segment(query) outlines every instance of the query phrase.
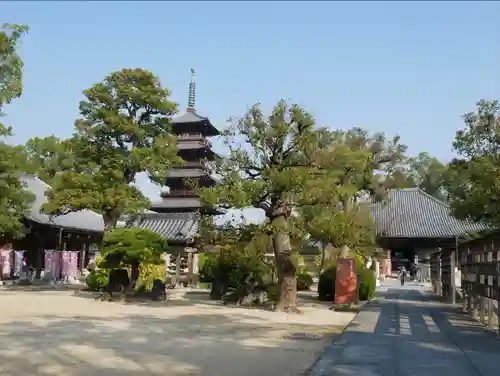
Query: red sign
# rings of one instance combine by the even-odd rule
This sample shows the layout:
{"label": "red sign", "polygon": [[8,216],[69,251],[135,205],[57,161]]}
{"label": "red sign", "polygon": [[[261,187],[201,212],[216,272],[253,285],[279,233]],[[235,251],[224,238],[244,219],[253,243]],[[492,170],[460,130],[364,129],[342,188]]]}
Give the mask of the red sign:
{"label": "red sign", "polygon": [[336,278],[335,289],[335,304],[347,304],[354,301],[356,297],[357,289],[357,279],[355,265],[355,260],[351,258],[343,258],[337,260]]}

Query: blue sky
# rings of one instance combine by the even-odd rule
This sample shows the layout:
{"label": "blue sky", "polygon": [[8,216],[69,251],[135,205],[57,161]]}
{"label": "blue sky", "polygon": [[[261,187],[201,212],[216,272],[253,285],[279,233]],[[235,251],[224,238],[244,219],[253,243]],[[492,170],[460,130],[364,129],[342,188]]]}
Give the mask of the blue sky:
{"label": "blue sky", "polygon": [[[500,2],[207,2],[2,2],[0,6],[1,22],[24,23],[32,27],[29,35],[24,39],[21,52],[25,62],[25,89],[23,97],[7,108],[9,121],[16,133],[13,142],[24,142],[30,137],[54,134],[62,138],[71,134],[82,90],[101,80],[106,74],[125,67],[150,69],[160,77],[182,109],[186,106],[190,67],[197,70],[197,111],[210,119],[221,127],[229,116],[242,114],[249,105],[259,101],[268,110],[281,98],[289,98],[305,107],[315,115],[319,124],[337,128],[360,126],[372,131],[382,131],[391,136],[399,133],[411,154],[426,151],[444,160],[451,158],[451,142],[455,132],[461,125],[460,114],[474,109],[477,99],[500,99]],[[159,189],[143,180],[139,183],[149,197],[156,199]]]}

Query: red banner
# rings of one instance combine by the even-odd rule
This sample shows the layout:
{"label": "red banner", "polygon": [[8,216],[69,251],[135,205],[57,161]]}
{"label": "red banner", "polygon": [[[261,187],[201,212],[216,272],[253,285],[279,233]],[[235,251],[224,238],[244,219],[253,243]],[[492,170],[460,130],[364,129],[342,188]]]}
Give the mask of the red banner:
{"label": "red banner", "polygon": [[347,304],[354,301],[356,297],[357,291],[357,279],[355,265],[355,260],[351,258],[339,258],[337,261],[336,277],[335,288],[335,304]]}

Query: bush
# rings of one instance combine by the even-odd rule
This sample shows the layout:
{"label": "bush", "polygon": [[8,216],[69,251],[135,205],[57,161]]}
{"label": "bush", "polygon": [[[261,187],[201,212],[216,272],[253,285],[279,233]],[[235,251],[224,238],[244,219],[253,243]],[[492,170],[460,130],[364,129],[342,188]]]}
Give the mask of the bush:
{"label": "bush", "polygon": [[199,278],[200,282],[205,283],[213,283],[217,265],[217,259],[215,255],[211,254],[200,255],[199,264]]}
{"label": "bush", "polygon": [[300,291],[304,291],[309,290],[313,283],[313,279],[311,275],[307,272],[306,271],[302,271],[298,273],[296,277],[297,281],[297,290]]}
{"label": "bush", "polygon": [[335,301],[335,292],[336,270],[336,265],[329,265],[321,274],[318,283],[318,295],[320,300],[325,301]]}
{"label": "bush", "polygon": [[269,267],[261,261],[260,255],[247,252],[236,247],[232,249],[224,249],[215,254],[208,254],[203,258],[203,262],[199,270],[200,278],[200,282],[205,283],[213,283],[216,281],[223,282],[231,288],[235,289],[245,283],[251,278],[255,279],[259,283],[263,283],[269,273]]}
{"label": "bush", "polygon": [[267,298],[267,299],[271,301],[276,302],[278,301],[278,286],[275,284],[270,284],[266,286]]}
{"label": "bush", "polygon": [[102,288],[106,286],[107,286],[109,279],[109,270],[105,269],[95,269],[90,272],[86,279],[86,283],[89,290],[92,291],[98,291]]}
{"label": "bush", "polygon": [[359,299],[363,301],[369,300],[374,298],[376,294],[376,280],[375,273],[370,269],[363,269],[359,276],[360,280],[359,285]]}
{"label": "bush", "polygon": [[165,283],[165,269],[164,265],[141,264],[140,269],[140,274],[139,279],[136,284],[135,291],[138,292],[150,292],[153,287],[153,282],[157,279]]}

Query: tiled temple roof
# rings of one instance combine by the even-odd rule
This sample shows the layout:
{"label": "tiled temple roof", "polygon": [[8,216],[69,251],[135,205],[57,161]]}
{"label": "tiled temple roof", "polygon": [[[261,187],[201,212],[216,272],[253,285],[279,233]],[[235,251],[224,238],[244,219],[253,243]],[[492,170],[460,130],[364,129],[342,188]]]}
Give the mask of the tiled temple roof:
{"label": "tiled temple roof", "polygon": [[148,229],[166,238],[169,243],[191,243],[198,232],[199,226],[199,213],[144,213],[144,214],[131,217],[128,219],[127,227],[138,227]]}
{"label": "tiled temple roof", "polygon": [[390,190],[385,200],[372,205],[372,217],[375,223],[377,234],[380,236],[390,238],[449,238],[460,237],[470,233],[476,233],[490,229],[487,225],[457,219],[452,215],[448,205],[423,191],[417,188],[408,188],[406,189]]}
{"label": "tiled temple roof", "polygon": [[26,216],[27,219],[40,224],[88,232],[104,232],[104,222],[101,215],[89,210],[84,210],[63,215],[55,216],[50,216],[41,212],[41,207],[47,200],[45,193],[51,187],[34,175],[23,174],[20,178],[26,185],[26,189],[35,195],[35,199],[30,210]]}

